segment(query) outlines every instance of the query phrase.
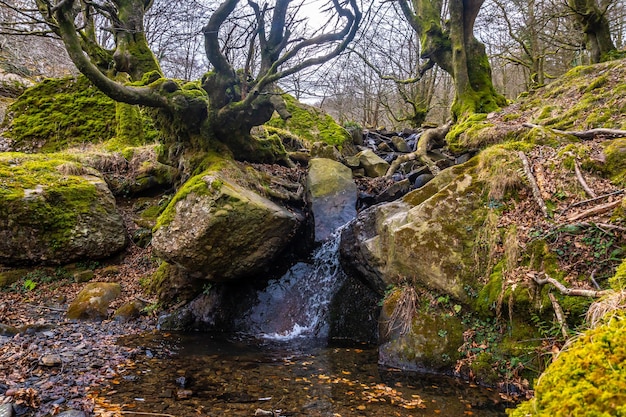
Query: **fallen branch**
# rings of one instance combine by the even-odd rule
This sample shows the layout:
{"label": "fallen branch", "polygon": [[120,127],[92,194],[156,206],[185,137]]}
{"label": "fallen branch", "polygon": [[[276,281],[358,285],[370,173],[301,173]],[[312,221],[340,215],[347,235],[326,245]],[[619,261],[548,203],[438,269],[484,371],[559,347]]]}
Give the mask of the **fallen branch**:
{"label": "fallen branch", "polygon": [[125,414],[142,415],[151,416],[170,417],[177,417],[171,414],[156,413],[146,412],[125,411],[124,411],[121,411],[121,414]]}
{"label": "fallen branch", "polygon": [[24,305],[35,308],[40,309],[45,309],[58,312],[66,312],[66,309],[60,308],[52,307],[41,305],[37,305],[28,303],[24,303]]}
{"label": "fallen branch", "polygon": [[578,138],[588,140],[593,139],[598,136],[606,136],[614,138],[626,137],[626,130],[613,129],[601,128],[596,128],[584,131],[565,131],[546,127],[530,123],[523,123],[522,126],[529,128],[542,128],[550,130],[555,133],[565,135],[569,135],[574,136]]}
{"label": "fallen branch", "polygon": [[568,288],[566,287],[555,279],[550,277],[543,273],[544,277],[545,278],[541,278],[535,274],[529,274],[533,279],[537,285],[542,286],[546,284],[551,284],[562,294],[568,296],[581,296],[583,297],[598,298],[615,292],[612,290],[592,290],[577,288]]}
{"label": "fallen branch", "polygon": [[625,190],[618,190],[613,192],[598,196],[594,198],[589,199],[574,203],[569,206],[562,211],[561,214],[563,214],[572,208],[592,202],[594,202],[611,196],[616,195],[623,194]]}
{"label": "fallen branch", "polygon": [[568,332],[568,327],[566,322],[564,313],[560,305],[553,294],[549,293],[548,295],[552,304],[557,320],[559,323],[563,337],[566,339],[569,337]]}
{"label": "fallen branch", "polygon": [[578,180],[582,187],[589,196],[596,199],[597,195],[595,193],[589,186],[585,180],[580,169],[580,167],[578,161],[575,161],[575,173]]}
{"label": "fallen branch", "polygon": [[452,125],[451,121],[440,127],[426,130],[421,136],[418,142],[416,150],[414,152],[400,156],[393,161],[385,175],[385,179],[391,177],[403,163],[415,160],[419,160],[427,165],[432,175],[437,175],[440,171],[433,160],[428,157],[427,154],[431,147],[431,142],[442,139],[447,135]]}
{"label": "fallen branch", "polygon": [[590,209],[575,215],[568,217],[567,220],[569,222],[575,222],[580,220],[586,218],[605,213],[615,208],[621,204],[621,199],[616,201],[607,203],[596,206]]}
{"label": "fallen branch", "polygon": [[519,150],[518,155],[522,162],[523,166],[524,172],[528,180],[532,190],[533,195],[543,214],[547,219],[549,216],[548,209],[542,197],[539,189],[531,169],[529,161],[524,152],[520,151]]}

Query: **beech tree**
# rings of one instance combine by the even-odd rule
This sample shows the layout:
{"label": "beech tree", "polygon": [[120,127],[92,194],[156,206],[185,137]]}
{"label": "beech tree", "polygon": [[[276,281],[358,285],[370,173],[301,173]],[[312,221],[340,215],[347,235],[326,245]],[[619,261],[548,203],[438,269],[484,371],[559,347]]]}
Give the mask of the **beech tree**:
{"label": "beech tree", "polygon": [[482,113],[490,112],[506,104],[505,99],[494,88],[491,76],[491,69],[485,47],[474,35],[474,24],[484,0],[450,0],[447,6],[449,10],[444,14],[444,0],[397,0],[404,15],[420,38],[421,44],[421,57],[427,61],[419,71],[423,74],[436,64],[452,77],[455,88],[455,97],[452,109],[453,117],[457,119],[465,114],[477,112]]}
{"label": "beech tree", "polygon": [[[71,59],[81,73],[107,95],[118,102],[149,107],[157,126],[162,130],[171,155],[192,165],[202,153],[212,149],[229,150],[237,159],[273,162],[277,157],[276,147],[256,140],[250,133],[251,128],[269,120],[276,109],[283,117],[289,117],[276,82],[307,68],[321,64],[339,55],[354,37],[361,19],[361,13],[356,0],[328,0],[326,11],[327,22],[308,35],[296,34],[297,25],[302,26],[305,19],[297,16],[303,2],[291,0],[277,0],[260,3],[255,1],[221,0],[202,29],[206,56],[212,67],[199,82],[184,83],[163,77],[161,68],[146,39],[144,22],[153,0],[34,0],[41,15],[48,25],[62,40]],[[249,53],[244,67],[238,67],[227,55],[228,46],[224,39],[229,39],[224,29],[236,13],[251,17],[252,24],[246,27]],[[111,33],[110,45],[99,43],[98,29]]]}
{"label": "beech tree", "polygon": [[612,51],[617,50],[611,38],[611,34],[609,22],[607,18],[607,11],[612,2],[604,0],[601,5],[594,0],[568,0],[568,5],[574,14],[575,18],[581,26],[585,37],[585,44],[591,55],[591,62],[598,63]]}

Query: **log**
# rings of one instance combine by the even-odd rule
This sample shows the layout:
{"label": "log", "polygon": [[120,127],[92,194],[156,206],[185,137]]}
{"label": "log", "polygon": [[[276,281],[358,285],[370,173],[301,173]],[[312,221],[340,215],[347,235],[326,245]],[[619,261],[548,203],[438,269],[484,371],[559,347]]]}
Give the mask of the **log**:
{"label": "log", "polygon": [[543,199],[531,169],[529,161],[524,152],[520,151],[519,150],[518,155],[522,162],[523,166],[524,172],[529,182],[532,192],[532,193],[544,216],[544,217],[548,218],[549,216],[548,210],[544,200]]}
{"label": "log", "polygon": [[569,222],[574,222],[590,217],[608,212],[617,207],[621,204],[621,199],[616,201],[607,203],[596,206],[590,209],[578,214],[568,217],[567,220]]}
{"label": "log", "polygon": [[585,140],[589,140],[593,139],[598,136],[606,136],[614,138],[626,137],[626,130],[613,129],[603,128],[596,128],[588,130],[582,131],[565,131],[557,129],[554,129],[530,123],[523,123],[522,126],[529,128],[544,128],[550,130],[555,133],[565,135],[570,135]]}

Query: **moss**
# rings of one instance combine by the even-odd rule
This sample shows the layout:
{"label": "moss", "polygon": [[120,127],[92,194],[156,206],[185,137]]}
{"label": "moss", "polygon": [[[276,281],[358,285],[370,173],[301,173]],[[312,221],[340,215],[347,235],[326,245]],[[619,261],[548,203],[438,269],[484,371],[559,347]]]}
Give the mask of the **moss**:
{"label": "moss", "polygon": [[468,117],[458,120],[456,124],[452,127],[446,137],[446,141],[451,151],[455,153],[461,153],[473,148],[482,147],[485,145],[479,138],[478,133],[482,130],[494,126],[492,123],[486,121],[488,115],[484,114],[470,114]]}
{"label": "moss", "polygon": [[626,138],[620,138],[607,142],[604,151],[606,158],[605,163],[600,166],[605,175],[611,179],[615,184],[622,187],[626,186]]}
{"label": "moss", "polygon": [[114,136],[116,131],[116,104],[96,88],[85,77],[81,76],[77,78],[48,79],[27,90],[9,109],[9,115],[5,122],[9,128],[5,135],[14,140],[16,149],[35,150],[40,149],[47,152],[57,151],[75,145],[87,143],[99,143],[107,140]]}
{"label": "moss", "polygon": [[4,271],[0,272],[0,289],[7,287],[18,281],[28,274],[29,271],[24,269],[15,269],[13,270]]}
{"label": "moss", "polygon": [[508,411],[508,415],[514,417],[541,416],[626,416],[626,312],[621,311],[610,315],[603,324],[594,329],[589,330],[571,344],[568,349],[564,350],[546,370],[535,388],[535,398],[522,404],[518,408]]}
{"label": "moss", "polygon": [[626,259],[624,259],[617,269],[614,275],[609,279],[609,283],[612,288],[617,291],[621,291],[626,290]]}
{"label": "moss", "polygon": [[334,121],[332,117],[321,110],[298,102],[295,98],[287,95],[283,95],[288,111],[291,113],[292,117],[286,121],[275,115],[265,124],[268,126],[281,129],[286,130],[294,134],[311,142],[321,141],[330,145],[342,147],[346,141],[350,141],[351,137],[348,131]]}

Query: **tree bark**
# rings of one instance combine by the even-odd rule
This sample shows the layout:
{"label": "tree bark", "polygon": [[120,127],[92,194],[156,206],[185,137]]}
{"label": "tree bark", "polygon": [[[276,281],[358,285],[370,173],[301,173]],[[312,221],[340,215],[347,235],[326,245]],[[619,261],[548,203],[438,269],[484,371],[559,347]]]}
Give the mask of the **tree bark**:
{"label": "tree bark", "polygon": [[609,23],[606,17],[606,9],[602,11],[595,0],[568,0],[568,4],[574,13],[576,19],[582,27],[585,38],[586,46],[590,53],[592,62],[597,63],[601,62],[610,52],[616,50],[616,48],[611,38],[610,28]]}
{"label": "tree bark", "polygon": [[455,87],[455,98],[452,108],[452,113],[455,120],[472,113],[487,113],[507,104],[505,98],[497,92],[493,85],[490,66],[484,45],[473,36],[474,24],[484,0],[449,0],[449,22],[441,23],[442,0],[412,0],[412,8],[406,0],[398,0],[402,11],[421,40],[422,58],[432,60],[452,77]]}

